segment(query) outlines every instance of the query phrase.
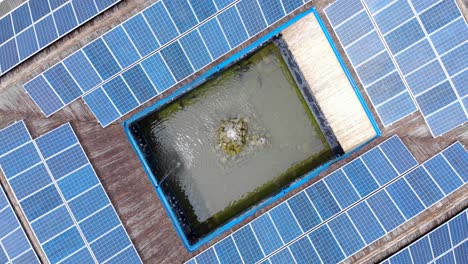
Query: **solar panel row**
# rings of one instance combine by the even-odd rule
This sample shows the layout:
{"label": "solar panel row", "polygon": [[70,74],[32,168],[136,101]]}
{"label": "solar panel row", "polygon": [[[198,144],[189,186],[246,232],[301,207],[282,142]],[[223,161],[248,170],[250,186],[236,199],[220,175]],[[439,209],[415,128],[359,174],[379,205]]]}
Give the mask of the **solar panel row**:
{"label": "solar panel row", "polygon": [[339,0],[325,9],[325,12],[336,34],[370,99],[375,108],[378,115],[384,126],[390,125],[415,112],[417,109],[405,84],[384,44],[374,26],[373,22],[361,0]]}
{"label": "solar panel row", "polygon": [[2,187],[0,187],[0,263],[5,264],[28,263],[35,264],[40,262],[27,237],[25,232],[18,219],[11,205],[6,196]]}
{"label": "solar panel row", "polygon": [[468,60],[466,55],[468,51],[468,26],[456,4],[456,0],[444,0],[428,5],[420,6],[419,1],[397,1],[377,11],[371,11],[378,28],[403,74],[414,97],[434,136],[439,136],[468,121],[468,114],[462,100],[468,95],[466,88],[468,82],[466,77],[468,73]]}
{"label": "solar panel row", "polygon": [[45,0],[29,0],[2,17],[0,19],[0,76],[7,72],[19,64],[84,23],[110,7],[120,0],[63,0],[59,1]]}
{"label": "solar panel row", "polygon": [[[254,263],[262,259],[288,244],[337,215],[394,179],[417,165],[417,161],[412,156],[398,137],[394,136],[333,173],[275,207],[192,259],[189,263],[245,263]],[[308,257],[313,256],[313,252],[305,252],[301,259],[306,261]]]}
{"label": "solar panel row", "polygon": [[417,104],[434,136],[439,136],[468,121],[466,106],[468,92],[467,87],[468,61],[465,55],[468,50],[468,26],[454,0],[430,1],[423,5],[418,1],[400,0],[389,3],[369,0],[355,0],[349,1],[339,0],[326,9],[326,13],[347,54],[363,84],[384,125],[388,125],[401,119],[415,110],[409,91]]}
{"label": "solar panel row", "polygon": [[415,264],[422,263],[468,263],[468,210],[464,210],[464,211],[437,228],[403,249],[381,264],[413,263]]}
{"label": "solar panel row", "polygon": [[246,41],[307,2],[302,0],[276,0],[206,1],[202,2],[189,0],[171,1],[161,0],[135,16],[24,85],[25,89],[33,99],[45,115],[49,116],[85,94],[84,99],[102,125],[106,126],[130,111],[158,95]]}
{"label": "solar panel row", "polygon": [[[350,257],[373,242],[383,237],[395,229],[457,190],[466,185],[468,178],[468,154],[461,144],[457,142],[419,167],[381,189],[317,228],[289,244],[269,257],[267,263],[312,263],[338,263]],[[466,244],[460,251],[466,254]],[[393,261],[390,263],[412,263]],[[459,230],[466,230],[466,225]],[[414,262],[418,263],[428,263],[426,262]]]}
{"label": "solar panel row", "polygon": [[18,122],[0,131],[0,142],[8,142],[0,148],[0,166],[27,220],[49,261],[55,263],[142,263],[115,211],[79,142],[71,126],[67,124],[61,126],[36,139],[32,140],[23,122]]}

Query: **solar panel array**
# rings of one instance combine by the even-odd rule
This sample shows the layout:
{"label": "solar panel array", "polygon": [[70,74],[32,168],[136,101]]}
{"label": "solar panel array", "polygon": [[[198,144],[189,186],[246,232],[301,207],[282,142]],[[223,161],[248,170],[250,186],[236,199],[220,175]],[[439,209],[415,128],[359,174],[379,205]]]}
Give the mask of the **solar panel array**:
{"label": "solar panel array", "polygon": [[23,122],[18,122],[0,131],[0,166],[26,218],[49,261],[55,263],[142,263],[105,191],[81,146],[70,124],[66,124],[40,137],[33,140]]}
{"label": "solar panel array", "polygon": [[120,1],[118,0],[29,0],[19,6],[7,14],[0,18],[0,76],[7,72],[19,64],[65,35]]}
{"label": "solar panel array", "polygon": [[394,136],[328,176],[283,202],[216,244],[193,259],[200,263],[209,263],[210,259],[217,263],[253,263],[267,256],[325,222],[400,175],[417,166],[417,162],[398,137]]}
{"label": "solar panel array", "polygon": [[31,245],[31,244],[12,207],[6,196],[2,187],[0,187],[0,264],[24,263],[39,264],[40,262],[36,254]]}
{"label": "solar panel array", "polygon": [[122,116],[168,89],[248,40],[300,7],[309,0],[224,0],[206,1],[184,0],[173,1],[161,0],[136,15],[24,85],[25,89],[46,116],[49,116],[85,94],[84,99],[102,126],[106,126]]}
{"label": "solar panel array", "polygon": [[415,103],[423,115],[433,135],[439,136],[468,121],[467,109],[468,105],[468,60],[466,55],[468,51],[468,26],[459,9],[455,0],[430,1],[404,0],[393,1],[353,0],[339,0],[326,9],[326,13],[344,49],[363,84],[384,125],[389,125],[416,111]]}
{"label": "solar panel array", "polygon": [[285,248],[268,258],[272,264],[286,262],[280,262],[286,258],[300,259],[306,251],[306,258],[320,260],[324,263],[337,263],[350,257],[376,240],[381,238],[460,188],[467,185],[468,179],[468,154],[460,143],[456,143],[420,166],[361,201],[330,221],[290,244]]}
{"label": "solar panel array", "polygon": [[429,263],[468,263],[468,209],[464,210],[464,211],[429,233],[416,241],[382,263],[383,264],[412,263],[410,264]]}

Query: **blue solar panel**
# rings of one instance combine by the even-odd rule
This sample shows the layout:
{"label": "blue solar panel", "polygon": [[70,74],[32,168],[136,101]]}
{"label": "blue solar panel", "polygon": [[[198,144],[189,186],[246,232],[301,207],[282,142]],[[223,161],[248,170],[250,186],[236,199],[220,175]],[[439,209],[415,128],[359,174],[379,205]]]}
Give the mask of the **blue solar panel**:
{"label": "blue solar panel", "polygon": [[52,14],[51,14],[37,22],[34,26],[36,31],[36,35],[38,39],[39,45],[41,49],[47,46],[58,38],[58,36]]}
{"label": "blue solar panel", "polygon": [[395,58],[403,74],[406,75],[418,69],[426,64],[436,58],[436,56],[430,44],[427,40],[423,40],[410,48],[406,50],[395,56]]}
{"label": "blue solar panel", "polygon": [[90,93],[83,97],[86,104],[91,110],[96,117],[100,124],[104,127],[108,125],[120,117],[120,114],[112,103],[108,96],[105,93],[102,88],[100,88]]}
{"label": "blue solar panel", "polygon": [[140,103],[143,103],[156,96],[157,92],[153,86],[151,82],[141,66],[139,65],[132,68],[128,71],[123,74],[123,77],[130,88]]}
{"label": "blue solar panel", "polygon": [[468,233],[467,210],[464,211],[438,227],[415,242],[406,247],[389,259],[392,263],[396,263],[402,254],[413,260],[413,263],[455,263],[455,258],[457,258],[458,263],[466,263],[466,249],[463,248],[465,243],[462,242],[468,238]]}
{"label": "blue solar panel", "polygon": [[170,87],[176,82],[170,71],[164,62],[160,54],[156,53],[148,58],[142,62],[142,66],[145,70],[152,82],[156,87],[155,87],[159,93],[164,91]]}
{"label": "blue solar panel", "polygon": [[364,11],[363,6],[361,0],[339,0],[335,2],[337,4],[330,5],[326,10],[327,15],[332,25],[336,27],[351,17],[356,13]]}
{"label": "blue solar panel", "polygon": [[41,110],[47,117],[51,115],[64,106],[64,104],[43,76],[40,75],[24,85],[24,88]]}
{"label": "blue solar panel", "polygon": [[269,254],[271,253],[283,245],[283,243],[277,231],[276,230],[272,221],[270,218],[269,214],[264,214],[255,220],[251,222],[251,226],[265,254]]}
{"label": "blue solar panel", "polygon": [[258,33],[262,30],[267,26],[261,10],[256,0],[244,0],[237,3],[237,7],[250,37],[252,37]]}
{"label": "blue solar panel", "polygon": [[16,43],[16,39],[12,39],[0,46],[0,67],[3,73],[15,66],[19,61],[19,56]]}
{"label": "blue solar panel", "polygon": [[63,63],[74,79],[83,91],[86,92],[101,82],[101,79],[96,71],[86,57],[82,51],[80,51],[73,54],[69,57],[64,60]]}
{"label": "blue solar panel", "polygon": [[196,30],[189,33],[180,39],[180,42],[190,61],[195,69],[196,70],[200,69],[210,63],[212,59],[198,31]]}
{"label": "blue solar panel", "polygon": [[73,0],[72,2],[73,8],[76,14],[77,19],[79,24],[86,22],[89,19],[93,17],[98,13],[94,0]]}
{"label": "blue solar panel", "polygon": [[310,187],[306,189],[306,192],[319,214],[321,219],[324,221],[328,219],[337,213],[341,211],[340,207],[333,196],[328,189],[328,188],[323,181],[320,181]]}
{"label": "blue solar panel", "polygon": [[302,192],[289,199],[287,203],[292,211],[295,217],[300,225],[302,230],[305,231],[309,230],[314,227],[321,223],[321,219],[317,212],[314,208],[309,199],[306,193]]}
{"label": "blue solar panel", "polygon": [[176,28],[169,15],[166,11],[162,2],[156,2],[155,4],[146,9],[143,13],[149,25],[152,29],[156,36],[160,44],[163,45],[167,43],[179,35]]}
{"label": "blue solar panel", "polygon": [[398,176],[399,174],[393,167],[389,160],[385,156],[380,148],[375,148],[364,154],[361,158],[374,177],[381,186],[389,182]]}
{"label": "blue solar panel", "polygon": [[458,143],[457,143],[443,151],[443,154],[446,159],[450,164],[451,166],[463,180],[465,183],[468,182],[468,154],[466,150],[464,148],[462,144]]}
{"label": "blue solar panel", "polygon": [[407,81],[412,93],[416,96],[430,88],[445,80],[446,78],[445,74],[441,65],[438,61],[434,61],[422,67],[414,72],[410,74],[406,77],[406,81]]}
{"label": "blue solar panel", "polygon": [[98,39],[82,49],[96,69],[102,78],[103,79],[107,79],[117,73],[121,70],[117,62],[114,58],[109,50],[106,46],[102,39]]}
{"label": "blue solar panel", "polygon": [[373,26],[372,22],[369,17],[365,12],[362,12],[351,18],[343,24],[339,26],[339,27],[335,29],[336,33],[339,37],[342,45],[346,47],[357,40],[361,37],[373,30]]}
{"label": "blue solar panel", "polygon": [[[402,24],[407,20],[413,17],[414,15],[410,5],[407,1],[396,1],[386,8],[381,12],[375,15],[374,18],[380,30],[383,34],[387,33],[391,30]],[[386,1],[381,1],[384,2]]]}
{"label": "blue solar panel", "polygon": [[194,11],[197,17],[200,22],[206,19],[217,12],[217,9],[213,0],[189,0],[190,5]]}
{"label": "blue solar panel", "polygon": [[73,8],[70,2],[67,4],[61,7],[56,11],[54,13],[54,18],[59,36],[61,36],[67,33],[76,27],[77,27],[78,23],[76,20]]}
{"label": "blue solar panel", "polygon": [[96,4],[100,12],[101,12],[106,9],[110,7],[114,4],[120,1],[121,0],[98,0],[100,1],[95,1]]}
{"label": "blue solar panel", "polygon": [[406,219],[409,219],[416,215],[425,209],[424,205],[423,205],[409,185],[404,179],[400,179],[395,182],[386,189],[389,195],[394,202],[399,205],[400,210]]}
{"label": "blue solar panel", "polygon": [[21,33],[17,36],[17,42],[19,54],[19,59],[22,60],[30,56],[38,50],[37,42],[35,32],[33,27],[31,27]]}
{"label": "blue solar panel", "polygon": [[198,21],[197,20],[192,10],[192,8],[187,0],[163,0],[164,3],[172,19],[175,23],[180,33],[184,33],[192,27],[196,25]]}
{"label": "blue solar panel", "polygon": [[356,159],[344,167],[344,171],[353,185],[360,195],[362,197],[366,196],[379,187],[378,183],[376,181],[360,159]]}
{"label": "blue solar panel", "polygon": [[[3,155],[0,159],[0,165],[8,179],[9,184],[19,202],[20,206],[47,258],[52,264],[66,259],[65,263],[75,263],[102,262],[107,261],[111,263],[120,258],[127,263],[142,263],[139,258],[115,211],[79,143],[73,130],[68,123],[32,141],[29,137],[29,143],[18,149]],[[15,254],[25,251],[19,237],[15,240],[7,241],[5,247]],[[17,123],[6,129],[2,130],[0,135],[5,135],[11,140],[15,140],[15,131],[19,131]],[[27,148],[30,153],[22,160],[16,156],[20,153],[25,151],[21,148]],[[9,176],[24,168],[29,163],[30,168],[18,175]],[[32,165],[34,157],[39,157],[40,161],[38,165]],[[31,254],[23,256],[23,260],[31,260]],[[18,243],[11,251],[13,242]],[[22,133],[29,134],[23,129]],[[18,138],[21,142],[26,139]],[[0,233],[5,229],[0,228]]]}
{"label": "blue solar panel", "polygon": [[429,34],[435,31],[460,16],[460,13],[457,6],[455,1],[445,0],[432,7],[428,10],[421,14],[420,13],[420,18],[424,26]]}
{"label": "blue solar panel", "polygon": [[199,28],[200,33],[204,40],[213,58],[216,59],[226,53],[231,49],[228,43],[225,35],[216,19],[211,19],[206,23]]}
{"label": "blue solar panel", "polygon": [[357,41],[349,45],[346,49],[346,51],[352,64],[357,66],[376,55],[384,51],[384,47],[377,33],[372,31],[371,33],[361,38]]}
{"label": "blue solar panel", "polygon": [[464,21],[463,17],[458,17],[455,22],[453,22],[437,32],[431,36],[431,40],[433,43],[436,49],[439,54],[443,54],[448,51],[465,42],[468,38],[468,28],[465,21]]}
{"label": "blue solar panel", "polygon": [[224,12],[219,15],[218,18],[219,22],[222,27],[227,39],[229,43],[232,48],[236,47],[248,39],[248,35],[243,25],[240,17],[235,6],[228,9]]}
{"label": "blue solar panel", "polygon": [[281,0],[283,1],[283,5],[286,11],[286,13],[289,13],[300,7],[303,3],[303,0]]}
{"label": "blue solar panel", "polygon": [[292,213],[287,204],[283,203],[273,209],[269,212],[276,227],[282,238],[285,244],[299,236],[299,235],[303,233],[296,221],[291,220],[295,218]]}
{"label": "blue solar panel", "polygon": [[[463,44],[468,37],[468,28],[455,2],[450,0],[425,2],[404,0],[392,2],[372,0],[350,2],[338,1],[325,9],[326,13],[360,78],[385,127],[420,109],[432,133],[436,137],[466,122],[467,118],[466,110],[458,104],[450,105],[455,101],[462,102],[462,98],[454,96],[455,82],[448,79],[449,76],[455,75],[466,69],[468,61],[463,54],[468,52],[466,48],[467,44]],[[426,94],[424,99],[417,100],[417,108],[409,93],[403,93],[409,87],[415,97],[445,80],[450,81],[442,96],[436,92]],[[383,48],[378,38],[371,38],[375,29],[383,38],[391,54],[389,58],[386,51],[361,65],[358,65]],[[397,74],[405,77],[406,83],[399,81],[397,77],[389,78],[392,71]],[[347,46],[358,38],[362,38],[352,45]],[[450,117],[448,107],[454,113]],[[393,63],[392,58],[398,65],[397,69]],[[385,79],[394,83],[384,83]],[[442,110],[432,116],[432,112]],[[372,25],[371,20],[376,24],[376,28]],[[367,16],[367,9],[372,17]]]}
{"label": "blue solar panel", "polygon": [[149,54],[156,49],[159,48],[159,44],[142,14],[138,14],[138,15],[130,19],[123,24],[126,32],[129,36],[136,47],[138,51],[141,56],[145,56]]}
{"label": "blue solar panel", "polygon": [[189,75],[193,73],[193,70],[183,50],[178,42],[175,42],[170,45],[163,49],[162,49],[161,53],[168,66],[178,82],[180,81]]}
{"label": "blue solar panel", "polygon": [[[9,126],[0,130],[0,157],[7,153],[20,146],[30,141],[30,136],[24,123],[25,122],[17,122]],[[15,140],[11,140],[11,138],[15,138]]]}
{"label": "blue solar panel", "polygon": [[462,106],[459,102],[450,105],[436,113],[435,113],[430,116],[426,117],[426,120],[432,132],[436,136],[442,135],[453,129],[460,126],[468,121],[468,119]]}
{"label": "blue solar panel", "polygon": [[341,214],[336,218],[329,222],[328,225],[331,231],[334,235],[336,239],[340,244],[341,247],[346,255],[350,255],[364,247],[365,243],[363,239],[360,235],[357,230],[354,226],[347,214]]}
{"label": "blue solar panel", "polygon": [[9,39],[14,36],[13,26],[12,24],[11,15],[9,14],[0,19],[0,30],[2,33],[0,36],[0,45],[7,41]]}
{"label": "blue solar panel", "polygon": [[29,3],[26,3],[13,10],[11,14],[12,14],[13,26],[16,34],[17,34],[32,24],[31,16],[29,8]]}
{"label": "blue solar panel", "polygon": [[44,72],[44,76],[47,80],[50,86],[54,87],[55,92],[59,95],[62,101],[66,104],[71,102],[76,99],[80,97],[83,93],[77,84],[67,70],[63,64],[58,64]]}
{"label": "blue solar panel", "polygon": [[442,108],[447,105],[448,105],[457,100],[457,96],[448,81],[443,83],[432,88],[423,94],[417,97],[417,101],[421,110],[424,115],[428,115]]}
{"label": "blue solar panel", "polygon": [[[17,217],[2,188],[0,186],[0,263],[40,263],[21,225]],[[20,262],[27,258],[28,262]]]}
{"label": "blue solar panel", "polygon": [[197,262],[206,263],[218,263],[216,255],[214,251],[214,249],[210,249],[197,256]]}
{"label": "blue solar panel", "polygon": [[137,101],[123,79],[119,75],[119,78],[114,79],[107,83],[103,85],[103,88],[118,110],[122,115],[129,112],[137,106],[139,105]]}
{"label": "blue solar panel", "polygon": [[381,191],[368,198],[368,203],[370,207],[388,233],[405,221],[405,217],[401,214],[398,208],[387,193],[385,191]]}
{"label": "blue solar panel", "polygon": [[347,177],[342,170],[338,170],[328,176],[325,180],[325,182],[336,199],[342,209],[349,206],[360,199],[359,195]]}
{"label": "blue solar panel", "polygon": [[36,21],[50,13],[50,8],[48,4],[44,4],[44,1],[42,0],[29,0],[29,4],[31,12],[32,17],[34,21]]}
{"label": "blue solar panel", "polygon": [[[314,260],[318,260],[316,256],[313,252],[313,247],[312,249],[311,245],[306,244],[307,242],[303,239],[307,240],[307,238],[303,238],[296,243],[294,243],[295,251],[294,251],[299,258],[301,256],[298,254],[304,254],[305,252],[305,257],[302,259],[306,260],[309,258],[314,258]],[[274,255],[269,259],[270,263],[275,264],[291,263],[295,263],[295,260],[293,256],[289,250],[289,248],[287,248],[282,250]]]}
{"label": "blue solar panel", "polygon": [[449,75],[451,76],[456,74],[466,69],[468,65],[468,60],[467,56],[465,56],[468,52],[468,43],[465,42],[464,44],[449,52],[443,56],[442,57],[442,61],[447,70]]}
{"label": "blue solar panel", "polygon": [[282,2],[279,0],[260,0],[258,1],[262,9],[265,16],[266,22],[270,25],[274,23],[280,19],[285,15],[285,11],[283,7]]}
{"label": "blue solar panel", "polygon": [[258,243],[250,226],[246,226],[233,234],[233,238],[236,244],[244,262],[249,263],[254,263],[259,260],[264,256],[262,251]]}
{"label": "blue solar panel", "polygon": [[140,57],[137,51],[121,26],[115,28],[111,31],[103,36],[103,38],[112,53],[117,60],[121,67],[121,68],[125,68],[137,61]]}
{"label": "blue solar panel", "polygon": [[367,244],[369,244],[386,234],[384,228],[370,208],[366,202],[358,204],[350,209],[347,213],[348,213],[351,219]]}
{"label": "blue solar panel", "polygon": [[425,206],[429,207],[444,196],[442,192],[436,184],[432,179],[430,175],[421,167],[409,173],[406,177],[407,180],[417,194],[421,199],[425,205]]}
{"label": "blue solar panel", "polygon": [[[315,251],[311,243],[307,237],[305,237],[301,239],[292,244],[289,249],[292,254],[293,254],[294,258],[293,262],[304,264],[309,263],[320,263],[320,260]],[[289,258],[287,254],[283,254],[282,258],[280,259],[286,260]],[[287,262],[280,262],[283,263],[291,263],[286,261]],[[289,253],[286,249],[285,251]]]}
{"label": "blue solar panel", "polygon": [[327,225],[323,225],[314,231],[309,234],[309,236],[323,263],[337,263],[344,259],[344,254],[341,249]]}
{"label": "blue solar panel", "polygon": [[217,253],[219,260],[221,264],[226,264],[231,263],[238,264],[242,263],[242,261],[238,251],[231,236],[230,236],[215,245],[215,249]]}

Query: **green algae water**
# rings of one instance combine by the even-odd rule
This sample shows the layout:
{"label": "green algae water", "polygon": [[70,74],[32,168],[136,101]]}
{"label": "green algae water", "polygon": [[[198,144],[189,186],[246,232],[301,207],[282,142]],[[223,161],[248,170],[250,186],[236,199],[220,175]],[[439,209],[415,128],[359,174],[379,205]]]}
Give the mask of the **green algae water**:
{"label": "green algae water", "polygon": [[[333,158],[333,153],[319,127],[294,80],[278,48],[273,44],[268,44],[238,63],[233,65],[198,87],[140,120],[137,124],[151,154],[147,158],[150,165],[170,203],[174,207],[188,237],[193,242],[206,235],[256,204],[260,201],[273,195],[301,176]],[[226,155],[219,146],[217,130],[222,122],[233,118],[241,118],[247,123],[249,136],[246,145],[238,155]]]}

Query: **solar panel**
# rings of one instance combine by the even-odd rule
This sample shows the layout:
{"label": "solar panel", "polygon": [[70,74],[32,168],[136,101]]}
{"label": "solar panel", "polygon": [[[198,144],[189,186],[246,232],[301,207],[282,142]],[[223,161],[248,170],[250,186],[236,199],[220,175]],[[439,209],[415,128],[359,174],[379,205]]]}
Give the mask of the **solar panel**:
{"label": "solar panel", "polygon": [[52,263],[62,262],[79,263],[102,263],[125,259],[125,263],[142,263],[105,191],[77,138],[70,124],[63,125],[37,138],[32,140],[23,122],[18,122],[0,131],[0,140],[12,143],[5,145],[0,156],[0,166],[24,214],[47,258]]}
{"label": "solar panel", "polygon": [[[62,37],[120,1],[121,0],[79,0],[53,1],[29,0],[17,7],[7,14],[0,18],[0,30],[2,33],[0,37],[0,76],[2,75]],[[100,7],[98,11],[97,6]]]}
{"label": "solar panel", "polygon": [[377,30],[374,26],[372,19],[367,12],[365,6],[361,0],[338,0],[324,10],[347,55],[372,103],[373,104],[380,119],[384,126],[388,126],[415,112],[416,106],[412,99],[408,89],[403,80],[389,54],[385,47],[385,43],[381,39]]}
{"label": "solar panel", "polygon": [[[332,234],[333,230],[347,224],[351,219],[341,217],[330,225],[315,232],[310,238],[305,237],[297,242],[298,237],[303,236],[332,219],[336,216],[363,199],[397,177],[417,166],[417,162],[396,135],[387,140],[341,168],[263,214],[248,224],[195,257],[196,263],[212,263],[204,260],[206,255],[215,255],[219,258],[213,263],[230,263],[227,259],[236,259],[241,260],[245,263],[252,263],[270,256],[271,263],[279,263],[287,259],[295,258],[296,260],[317,259],[324,249],[331,254],[327,259],[330,263],[339,258],[343,258],[358,249],[362,248],[368,240],[354,241],[355,244],[339,245],[332,240],[333,236],[346,238],[357,233],[352,230],[340,230],[340,234]],[[370,177],[376,184],[369,186],[368,192],[360,193],[356,188],[361,183],[351,181],[346,171],[353,173],[368,173]],[[382,185],[376,178],[377,173],[387,175]],[[311,250],[311,241],[318,253],[315,257]],[[287,251],[277,251],[287,245],[291,245]],[[382,161],[383,166],[377,167],[373,163]],[[366,225],[367,230],[371,230],[370,225]],[[378,235],[382,235],[386,232],[382,230]],[[372,233],[374,236],[372,241],[376,239],[376,233]],[[340,247],[347,253],[343,254]],[[373,161],[372,157],[379,157]]]}
{"label": "solar panel", "polygon": [[[160,0],[134,16],[101,37],[92,42],[56,65],[64,65],[68,72],[56,72],[56,79],[73,79],[85,93],[73,97],[73,100],[63,100],[65,104],[48,104],[46,100],[34,100],[45,115],[49,116],[82,96],[102,126],[106,126],[127,113],[127,109],[120,109],[122,104],[133,106],[135,99],[138,103],[137,107],[158,95],[224,55],[291,13],[309,1],[297,0],[274,0],[276,2],[251,0],[197,1],[193,0],[171,1]],[[134,96],[111,98],[101,87],[116,78],[123,78]],[[32,98],[43,97],[33,88],[42,83],[46,74],[42,73],[23,86]],[[87,65],[85,74],[80,74],[84,67],[71,62],[71,57],[75,57]],[[63,86],[51,83],[50,88],[58,94]],[[102,98],[104,106],[97,105],[96,97]],[[127,87],[123,86],[119,93],[126,93]],[[127,99],[132,102],[122,102]],[[53,95],[51,101],[56,100]]]}
{"label": "solar panel", "polygon": [[467,93],[464,85],[457,76],[464,75],[468,66],[468,61],[465,55],[468,51],[468,27],[454,0],[432,1],[422,4],[417,1],[404,0],[383,4],[385,2],[366,0],[357,0],[349,1],[339,0],[325,9],[327,15],[343,47],[366,90],[385,127],[416,111],[415,103],[423,115],[434,137],[439,136],[468,121],[468,114],[465,104]]}
{"label": "solar panel", "polygon": [[13,208],[7,198],[3,188],[0,187],[0,263],[40,263],[40,262],[28,238],[15,213]]}
{"label": "solar panel", "polygon": [[[467,184],[462,175],[455,168],[466,168],[468,164],[468,154],[461,143],[457,142],[421,165],[379,189],[352,206],[342,211],[336,216],[300,236],[300,241],[316,251],[309,250],[306,254],[317,255],[323,263],[337,263],[343,261],[400,226],[454,192]],[[390,263],[427,263],[433,260],[453,257],[462,263],[466,262],[466,253],[468,230],[466,210],[464,213],[449,222],[449,226],[440,228],[430,234],[428,238],[423,238],[415,244],[414,249],[410,246],[411,250],[405,249],[390,258]],[[285,245],[266,258],[273,262],[277,258],[281,258],[286,250],[294,252],[298,246],[298,242],[293,242]],[[446,188],[446,182],[450,182],[450,188]],[[415,259],[428,259],[424,261],[415,261]],[[441,175],[447,175],[447,179]]]}
{"label": "solar panel", "polygon": [[385,261],[392,263],[466,263],[467,259],[468,239],[468,210],[463,211],[435,229],[404,248],[397,253],[390,257]]}

